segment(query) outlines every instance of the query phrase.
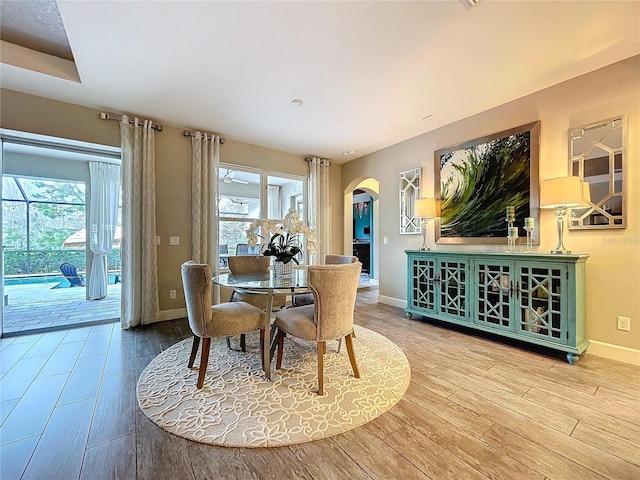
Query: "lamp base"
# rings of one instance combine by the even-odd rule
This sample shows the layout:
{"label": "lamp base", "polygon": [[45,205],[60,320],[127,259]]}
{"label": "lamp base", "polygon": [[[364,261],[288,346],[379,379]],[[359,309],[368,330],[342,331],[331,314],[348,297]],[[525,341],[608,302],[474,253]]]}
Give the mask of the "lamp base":
{"label": "lamp base", "polygon": [[563,255],[566,254],[571,254],[571,251],[567,250],[561,250],[555,249],[557,250],[551,250],[550,253],[553,254]]}
{"label": "lamp base", "polygon": [[427,246],[422,246],[420,249],[420,251],[430,251],[430,248]]}

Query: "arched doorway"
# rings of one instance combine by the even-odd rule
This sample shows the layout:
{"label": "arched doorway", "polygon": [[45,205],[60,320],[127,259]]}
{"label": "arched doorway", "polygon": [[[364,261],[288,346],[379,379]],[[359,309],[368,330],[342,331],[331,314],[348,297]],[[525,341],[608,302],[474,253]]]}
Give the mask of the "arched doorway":
{"label": "arched doorway", "polygon": [[359,178],[347,185],[344,191],[344,233],[343,246],[345,254],[354,254],[361,258],[363,265],[363,272],[369,276],[371,283],[376,284],[379,278],[379,195],[379,182],[373,178]]}

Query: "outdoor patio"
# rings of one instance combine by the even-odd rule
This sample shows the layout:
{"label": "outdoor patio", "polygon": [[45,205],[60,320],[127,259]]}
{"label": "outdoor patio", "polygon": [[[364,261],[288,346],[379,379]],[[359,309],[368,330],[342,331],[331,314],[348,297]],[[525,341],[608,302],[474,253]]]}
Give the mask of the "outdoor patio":
{"label": "outdoor patio", "polygon": [[86,291],[85,287],[77,287],[55,288],[59,282],[50,282],[20,285],[5,285],[4,290],[7,302],[4,308],[4,318],[3,333],[9,333],[44,328],[53,328],[64,325],[75,325],[111,319],[118,321],[120,317],[120,283],[108,285],[106,298],[100,300],[90,301],[85,299]]}

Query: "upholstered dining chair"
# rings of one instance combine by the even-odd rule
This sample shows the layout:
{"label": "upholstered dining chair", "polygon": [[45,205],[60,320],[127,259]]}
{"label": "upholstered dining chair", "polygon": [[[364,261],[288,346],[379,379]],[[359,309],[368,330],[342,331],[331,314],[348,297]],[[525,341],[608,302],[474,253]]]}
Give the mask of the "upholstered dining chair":
{"label": "upholstered dining chair", "polygon": [[355,263],[308,266],[308,283],[314,297],[314,304],[285,309],[277,313],[275,324],[278,330],[276,337],[277,347],[276,369],[281,368],[285,335],[291,335],[306,340],[315,341],[317,345],[318,392],[321,396],[324,392],[323,361],[327,341],[344,338],[355,378],[360,377],[353,346],[352,337],[356,297],[362,263]]}
{"label": "upholstered dining chair", "polygon": [[188,363],[189,369],[193,366],[200,342],[202,337],[201,358],[197,383],[197,388],[201,389],[203,385],[207,367],[211,338],[222,336],[236,335],[260,329],[261,359],[265,323],[264,318],[264,312],[259,308],[244,302],[223,303],[212,306],[212,274],[211,267],[207,264],[200,264],[189,261],[182,264],[181,271],[189,324],[194,335],[191,353]]}
{"label": "upholstered dining chair", "polygon": [[[324,258],[324,264],[345,264],[354,263],[358,262],[358,258],[354,256],[348,256],[332,254],[326,254]],[[300,294],[296,294],[292,296],[292,306],[296,307],[300,306],[313,304],[314,298],[312,293],[302,293]]]}
{"label": "upholstered dining chair", "polygon": [[[269,272],[270,261],[270,257],[262,255],[248,255],[244,256],[232,256],[228,257],[228,267],[233,275],[265,274]],[[267,304],[267,294],[263,292],[254,291],[246,289],[234,289],[231,294],[228,302],[244,301],[265,311]],[[275,294],[273,298],[273,308],[281,308],[286,304],[287,296]],[[242,351],[245,351],[245,335],[240,335],[240,346]],[[227,337],[227,344],[230,349],[230,339]]]}

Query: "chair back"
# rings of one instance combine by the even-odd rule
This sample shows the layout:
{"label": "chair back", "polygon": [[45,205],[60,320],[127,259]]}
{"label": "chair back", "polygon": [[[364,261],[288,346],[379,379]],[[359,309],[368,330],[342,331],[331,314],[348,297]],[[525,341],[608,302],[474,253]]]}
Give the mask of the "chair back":
{"label": "chair back", "polygon": [[207,322],[212,318],[212,274],[211,267],[207,264],[198,264],[192,261],[188,261],[181,265],[181,272],[189,323],[191,329],[195,335],[206,338],[210,336],[207,331]]}
{"label": "chair back", "polygon": [[270,257],[261,255],[247,255],[243,256],[232,256],[228,257],[228,266],[233,275],[243,275],[268,272],[270,264]]}
{"label": "chair back", "polygon": [[61,264],[59,268],[61,272],[69,282],[71,287],[76,286],[84,286],[83,280],[78,274],[77,269],[74,265],[65,262]]}
{"label": "chair back", "polygon": [[358,257],[352,256],[339,255],[331,254],[326,254],[324,258],[324,264],[343,264],[354,263],[359,262]]}
{"label": "chair back", "polygon": [[260,245],[253,245],[251,246],[247,244],[237,244],[236,249],[236,255],[253,255],[260,254]]}
{"label": "chair back", "polygon": [[318,342],[344,337],[353,330],[354,313],[357,291],[362,264],[359,262],[354,263],[331,265],[316,265],[308,267],[308,282],[314,296],[315,314],[314,318],[317,328]]}

